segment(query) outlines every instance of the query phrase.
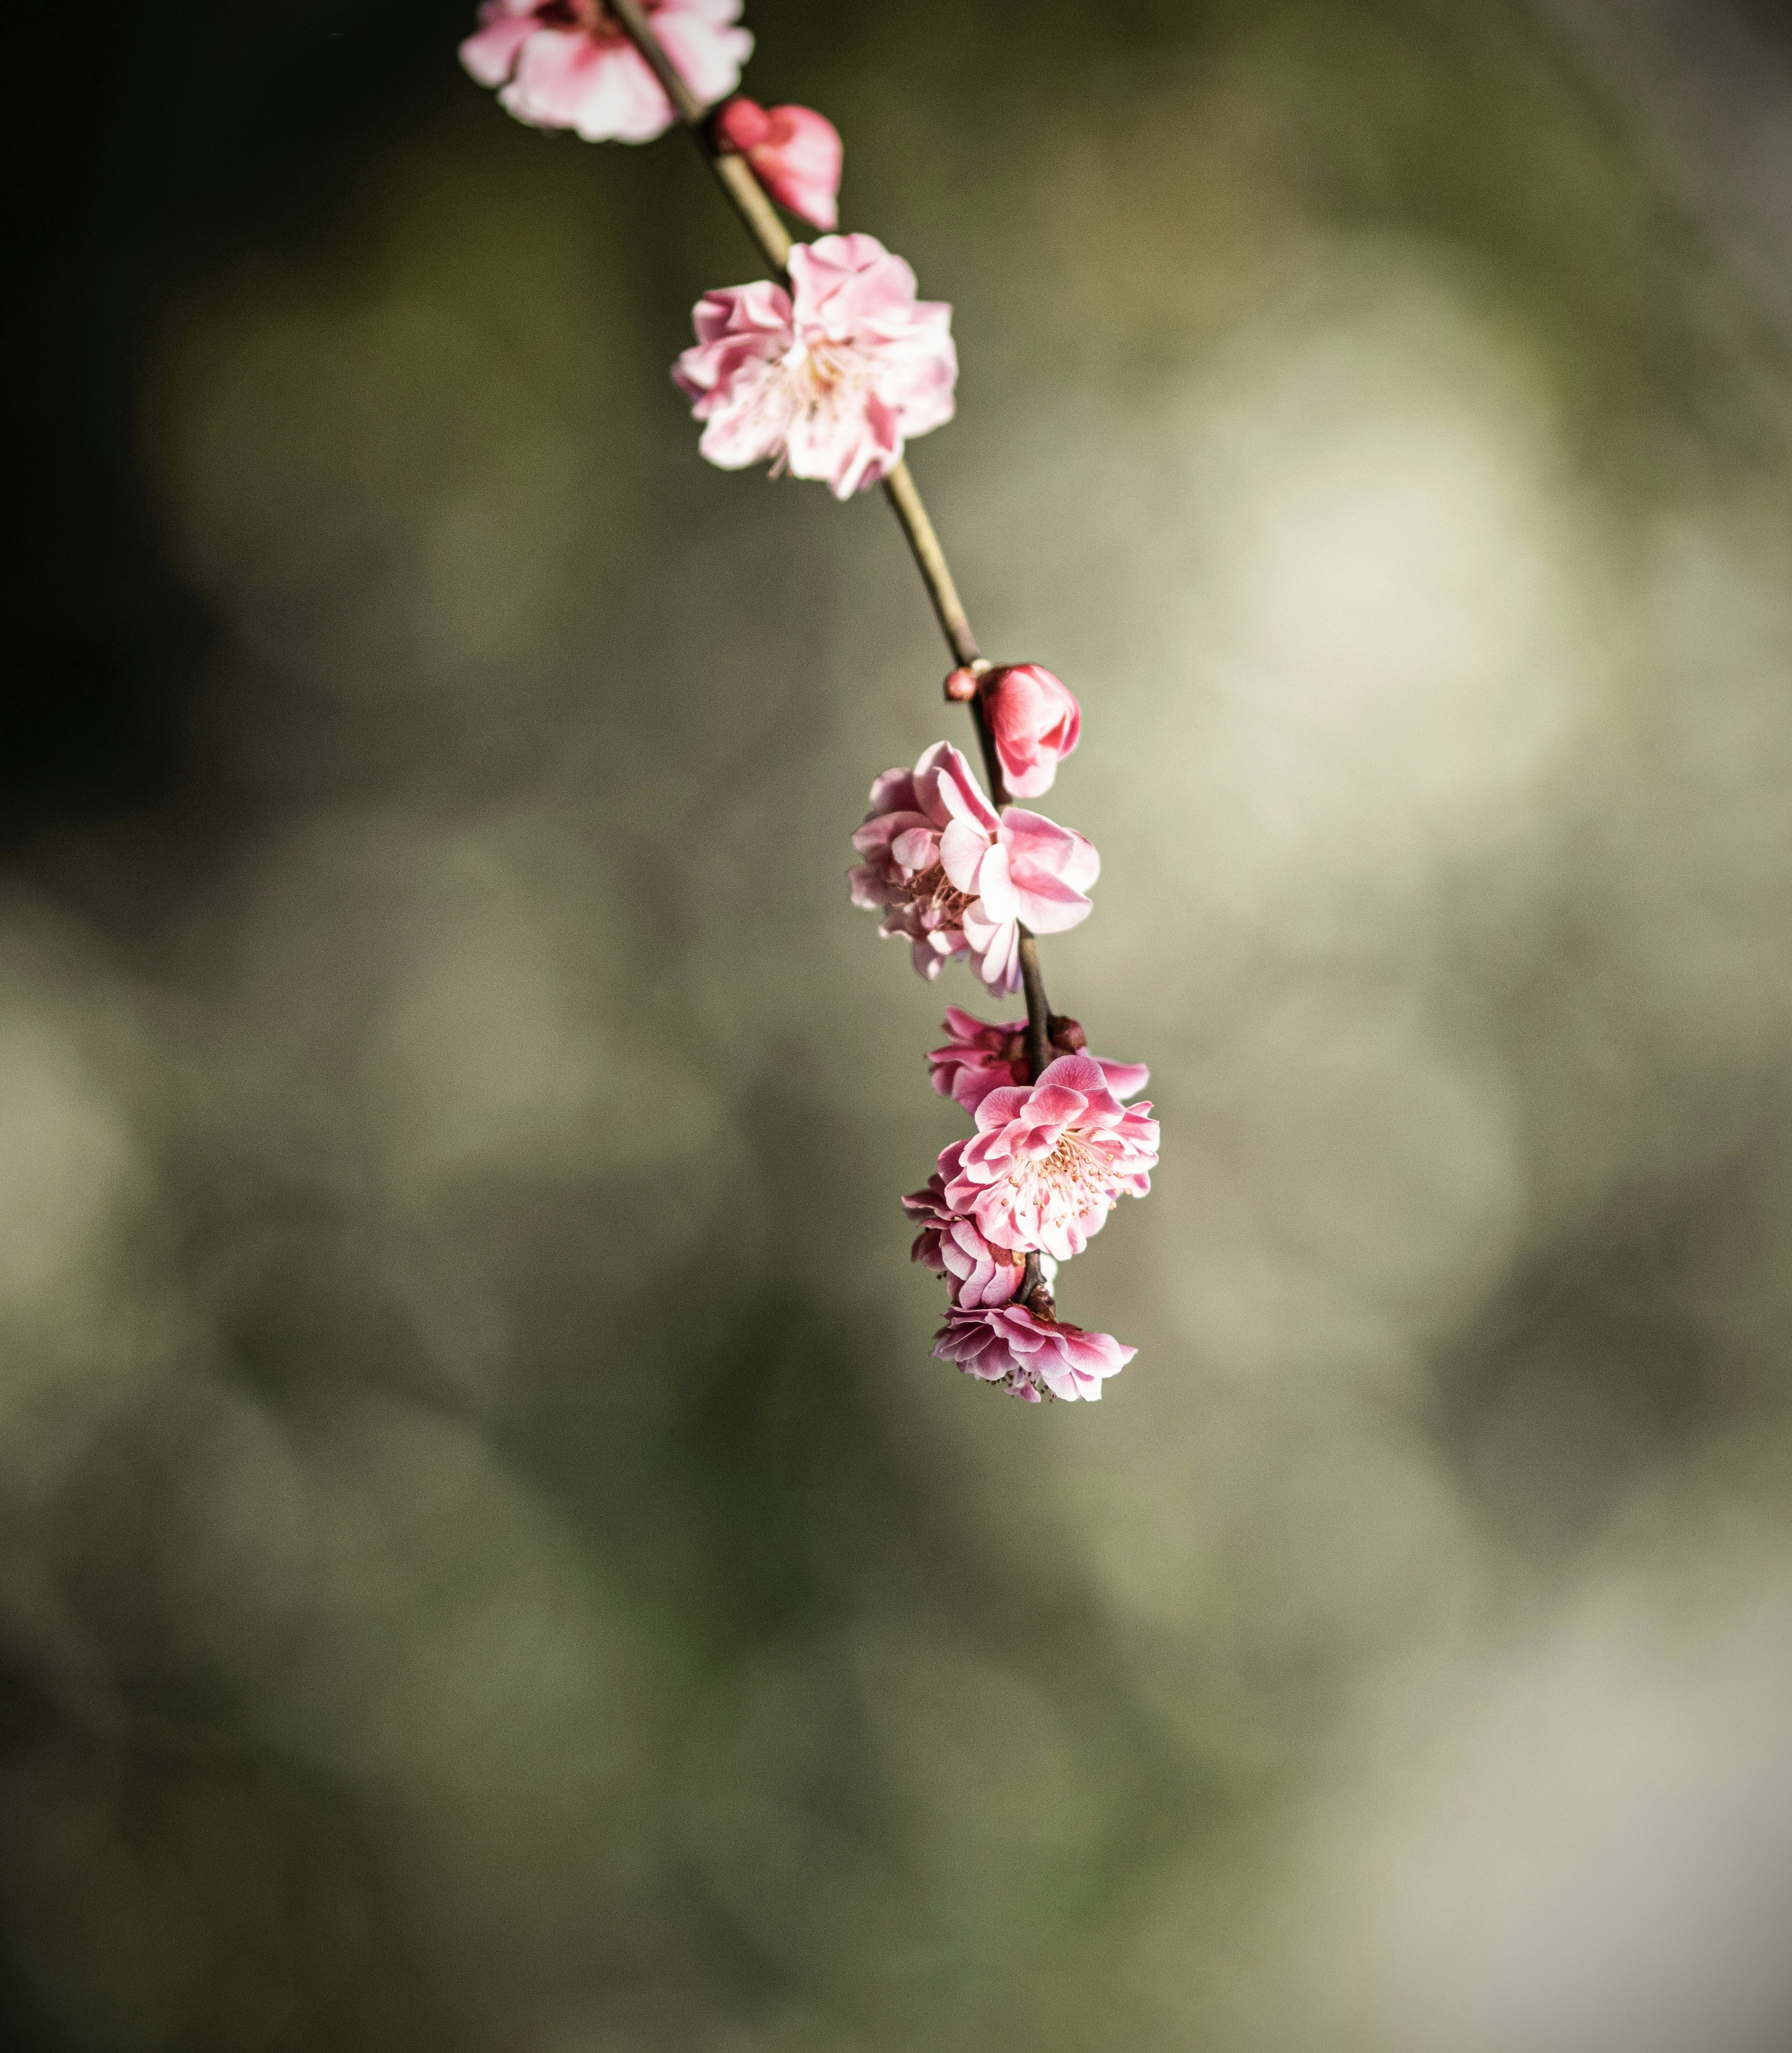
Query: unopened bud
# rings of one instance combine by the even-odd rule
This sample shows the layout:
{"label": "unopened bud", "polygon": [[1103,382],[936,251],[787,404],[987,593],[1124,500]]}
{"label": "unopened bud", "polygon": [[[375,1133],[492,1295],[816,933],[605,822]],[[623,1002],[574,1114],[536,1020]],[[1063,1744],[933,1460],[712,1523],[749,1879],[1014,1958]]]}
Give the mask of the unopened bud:
{"label": "unopened bud", "polygon": [[812,109],[794,104],[764,108],[743,96],[730,99],[712,119],[711,132],[718,151],[743,154],[760,183],[775,202],[816,226],[829,231],[836,227],[843,147],[831,123]]}
{"label": "unopened bud", "polygon": [[1036,663],[995,667],[982,679],[980,687],[986,716],[1007,788],[1012,796],[1023,799],[1040,795],[1051,787],[1059,761],[1077,747],[1080,732],[1080,710],[1075,698],[1056,677]]}
{"label": "unopened bud", "polygon": [[955,669],[945,680],[944,693],[947,703],[966,704],[976,697],[980,678],[991,667],[986,660],[979,659],[977,662]]}

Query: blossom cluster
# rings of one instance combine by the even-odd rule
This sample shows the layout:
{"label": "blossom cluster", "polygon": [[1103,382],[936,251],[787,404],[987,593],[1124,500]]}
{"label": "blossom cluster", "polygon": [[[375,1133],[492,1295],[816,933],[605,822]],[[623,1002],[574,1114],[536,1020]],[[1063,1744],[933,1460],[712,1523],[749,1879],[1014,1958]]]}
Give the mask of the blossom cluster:
{"label": "blossom cluster", "polygon": [[[1032,1403],[1045,1393],[1066,1399],[1098,1399],[1102,1382],[1130,1361],[1136,1350],[1058,1319],[1048,1298],[1059,1263],[1082,1251],[1122,1195],[1146,1195],[1157,1157],[1158,1128],[1148,1107],[1123,1103],[1148,1080],[1144,1066],[1106,1062],[1079,1052],[1061,1054],[1032,1081],[1024,1021],[990,1025],[953,1007],[945,1025],[949,1043],[929,1056],[936,1083],[974,1112],[976,1133],[945,1148],[928,1185],[902,1201],[919,1229],[911,1258],[947,1278],[950,1309],[934,1353]],[[1037,1257],[1044,1293],[1023,1301],[1028,1257]]]}
{"label": "blossom cluster", "polygon": [[[947,1042],[927,1056],[934,1089],[973,1117],[977,1131],[943,1150],[928,1185],[902,1201],[918,1229],[912,1258],[946,1278],[950,1309],[933,1352],[1025,1401],[1094,1399],[1136,1351],[1058,1318],[1051,1292],[1059,1264],[1082,1252],[1122,1196],[1148,1195],[1159,1133],[1148,1105],[1128,1105],[1149,1079],[1146,1068],[1091,1056],[1076,1021],[1051,1018],[1051,1060],[1035,1074],[1028,1019],[986,1022],[954,1005],[943,1023]],[[873,783],[869,815],[852,838],[859,861],[848,873],[853,904],[882,913],[881,934],[908,940],[915,969],[931,981],[949,961],[965,960],[996,996],[1020,987],[1020,936],[1066,931],[1088,917],[1100,858],[1085,837],[1026,808],[993,805],[961,752],[944,740],[927,749],[913,769],[892,768]],[[1030,795],[1047,788],[1080,736],[1080,708],[1061,681],[1036,664],[953,673],[948,698],[974,697],[1005,787],[1030,780]]]}
{"label": "blossom cluster", "polygon": [[[929,980],[961,960],[999,997],[1028,987],[1033,1019],[988,1023],[953,1006],[946,1016],[947,1044],[929,1056],[934,1088],[972,1116],[976,1132],[943,1150],[929,1185],[902,1201],[919,1229],[913,1258],[946,1278],[950,1305],[933,1353],[1022,1399],[1093,1399],[1136,1351],[1058,1318],[1051,1292],[1059,1264],[1080,1254],[1122,1196],[1147,1195],[1159,1136],[1148,1105],[1128,1105],[1149,1080],[1145,1067],[1092,1058],[1077,1023],[1048,1015],[1027,944],[1076,927],[1091,914],[1100,858],[1084,836],[1014,802],[1043,796],[1081,737],[1081,708],[1065,685],[1036,662],[992,667],[980,660],[948,677],[948,701],[972,705],[994,784],[990,795],[961,751],[944,741],[875,779],[849,879],[853,904],[881,913],[881,934],[908,940],[914,968]],[[839,132],[812,108],[760,106],[734,92],[754,45],[737,0],[640,0],[662,68],[658,77],[606,0],[485,0],[462,61],[519,121],[596,140],[646,141],[678,117],[660,79],[670,67],[702,108],[709,150],[741,158],[769,198],[823,234],[790,248],[782,277],[707,292],[694,310],[696,341],[678,358],[672,376],[702,426],[700,453],[724,469],[769,463],[772,474],[824,481],[842,500],[892,477],[910,441],[953,418],[957,364],[949,304],[921,300],[913,269],[870,234],[835,233],[843,153]],[[1032,1050],[1046,1038],[1052,1057],[1036,1067]]]}
{"label": "blossom cluster", "polygon": [[[871,235],[826,234],[790,251],[785,281],[764,280],[706,292],[694,312],[697,341],[678,358],[673,377],[703,426],[701,454],[730,470],[768,461],[774,474],[826,481],[841,500],[886,479],[902,460],[907,442],[953,418],[957,364],[949,304],[919,300],[914,270]],[[461,45],[462,64],[519,120],[544,129],[571,129],[588,140],[646,141],[662,133],[677,117],[666,92],[604,0],[483,0],[477,30]],[[742,0],[643,0],[649,24],[670,63],[701,104],[715,108],[709,132],[713,148],[741,155],[771,199],[816,229],[835,229],[844,151],[837,129],[816,111],[796,104],[764,108],[734,92],[754,39],[739,23]]]}

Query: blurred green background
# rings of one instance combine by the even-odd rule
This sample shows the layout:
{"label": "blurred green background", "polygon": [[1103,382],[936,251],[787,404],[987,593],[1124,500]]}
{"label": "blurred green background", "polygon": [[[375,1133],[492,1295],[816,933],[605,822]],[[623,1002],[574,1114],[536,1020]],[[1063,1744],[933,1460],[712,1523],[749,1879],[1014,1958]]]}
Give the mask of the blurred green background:
{"label": "blurred green background", "polygon": [[471,10],[430,0],[173,0],[38,25],[14,73],[48,101],[14,269],[28,529],[10,559],[0,1022],[0,2037],[39,2053],[1771,2053],[1792,2042],[1792,378],[1781,253],[1792,246],[1792,71],[1774,9],[1486,0],[752,0],[754,95],[819,105],[847,135],[846,224],[880,234],[957,312],[961,418],[913,452],[987,650],[1050,662],[1083,698],[1087,738],[1048,804],[1104,852],[1095,917],[1048,951],[1053,996],[1111,1057],[1153,1064],[1164,1168],[1063,1280],[1065,1311],[1140,1348],[1099,1408],[1007,1403],[928,1359],[941,1301],[896,1203],[962,1126],[921,1062],[963,972],[929,989],[847,905],[843,873],[870,777],[957,729],[925,601],[882,500],[709,469],[667,375],[698,292],[759,269],[688,147],[593,147],[518,128],[456,67]]}

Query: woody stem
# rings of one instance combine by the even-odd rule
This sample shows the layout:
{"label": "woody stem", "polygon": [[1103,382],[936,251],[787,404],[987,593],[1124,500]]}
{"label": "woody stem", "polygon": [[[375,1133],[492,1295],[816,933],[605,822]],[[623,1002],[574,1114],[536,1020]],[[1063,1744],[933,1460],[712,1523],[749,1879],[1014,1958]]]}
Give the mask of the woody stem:
{"label": "woody stem", "polygon": [[[792,240],[745,157],[722,143],[706,109],[674,65],[653,29],[642,0],[605,0],[612,14],[654,73],[759,250],[784,283]],[[980,651],[949,564],[912,474],[905,461],[898,462],[883,482],[884,494],[904,532],[954,663],[965,667],[980,661]],[[1018,946],[1028,1017],[1028,1046],[1036,1079],[1051,1061],[1051,1017],[1035,937],[1023,925]],[[999,810],[1010,803],[981,696],[969,702],[994,804]],[[1029,1270],[1029,1282],[1038,1282],[1036,1263]]]}
{"label": "woody stem", "polygon": [[724,147],[712,129],[705,108],[673,65],[651,26],[641,0],[605,0],[609,10],[655,76],[683,124],[690,133],[747,231],[780,279],[784,280],[792,241],[772,204],[745,159]]}

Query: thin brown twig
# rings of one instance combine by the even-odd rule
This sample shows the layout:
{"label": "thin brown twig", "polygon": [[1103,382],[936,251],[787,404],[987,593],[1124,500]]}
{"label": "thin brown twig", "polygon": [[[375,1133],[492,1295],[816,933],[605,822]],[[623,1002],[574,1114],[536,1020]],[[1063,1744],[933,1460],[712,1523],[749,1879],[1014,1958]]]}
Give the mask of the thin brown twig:
{"label": "thin brown twig", "polygon": [[606,0],[618,22],[654,74],[684,125],[689,130],[751,237],[780,279],[784,278],[792,241],[775,207],[744,158],[720,145],[710,124],[708,111],[671,62],[639,0]]}
{"label": "thin brown twig", "polygon": [[884,482],[884,493],[905,532],[949,650],[958,665],[970,665],[980,660],[980,650],[942,548],[905,459],[896,465]]}
{"label": "thin brown twig", "polygon": [[[719,143],[708,111],[674,67],[653,29],[640,0],[605,1],[658,80],[756,246],[781,279],[785,277],[792,240],[745,158]],[[905,459],[884,480],[883,492],[904,532],[954,663],[966,667],[981,661],[979,648],[941,543]],[[1035,936],[1023,925],[1020,930],[1019,953],[1028,1017],[1028,1052],[1035,1081],[1052,1060],[1051,1019]],[[1010,803],[982,696],[979,693],[969,702],[994,803],[998,811]],[[1036,1258],[1030,1261],[1024,1290],[1044,1288]]]}

